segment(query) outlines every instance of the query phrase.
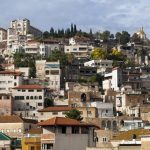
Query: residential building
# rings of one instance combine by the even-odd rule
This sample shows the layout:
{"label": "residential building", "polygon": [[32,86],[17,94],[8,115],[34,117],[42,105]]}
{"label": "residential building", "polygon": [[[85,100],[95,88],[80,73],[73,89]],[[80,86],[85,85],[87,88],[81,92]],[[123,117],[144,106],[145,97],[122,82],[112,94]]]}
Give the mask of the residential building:
{"label": "residential building", "polygon": [[122,84],[122,70],[119,68],[113,68],[111,73],[108,73],[104,75],[103,85],[103,89],[106,90],[113,89],[111,90],[118,91],[119,90]]}
{"label": "residential building", "polygon": [[38,60],[40,61],[36,61],[36,74],[39,79],[46,79],[47,81],[47,87],[49,87],[51,89],[58,91],[60,90],[60,84],[61,78],[60,80],[61,74],[60,63],[59,61],[53,62],[46,62],[46,60]]}
{"label": "residential building", "polygon": [[113,103],[107,103],[96,101],[98,102],[92,102],[89,104],[93,107],[96,107],[98,111],[98,117],[101,118],[113,117],[114,115],[114,110]]}
{"label": "residential building", "polygon": [[67,55],[69,53],[74,54],[75,57],[79,58],[82,57],[80,58],[84,57],[88,57],[93,49],[93,47],[92,46],[84,45],[72,45],[66,46],[65,44],[64,49],[64,51]]}
{"label": "residential building", "polygon": [[20,85],[22,86],[18,86],[14,88],[12,93],[14,98],[13,109],[13,113],[21,116],[27,118],[32,118],[37,119],[37,111],[44,108],[45,98],[50,96],[49,91],[48,93],[47,88],[44,87],[39,85]]}
{"label": "residential building", "polygon": [[22,149],[25,150],[41,150],[41,135],[39,134],[28,134],[30,133],[26,134],[22,137]]}
{"label": "residential building", "polygon": [[131,130],[144,128],[144,122],[140,119],[134,118],[130,120],[123,120],[123,126],[119,129],[122,131],[126,131]]}
{"label": "residential building", "polygon": [[14,115],[10,115],[12,116],[0,116],[0,132],[4,133],[9,136],[15,138],[21,138],[25,132],[31,129],[31,128],[35,128],[36,127],[36,123],[37,123],[35,120],[23,119],[21,117]]}
{"label": "residential building", "polygon": [[0,71],[0,93],[10,93],[12,92],[12,88],[17,87],[17,86],[22,85],[23,79],[22,72],[12,71],[7,70],[3,71]]}
{"label": "residential building", "polygon": [[12,115],[13,102],[13,98],[11,94],[0,94],[0,115]]}
{"label": "residential building", "polygon": [[73,109],[76,109],[80,111],[81,113],[81,117],[82,117],[84,121],[88,121],[89,117],[91,120],[91,118],[95,119],[93,118],[97,118],[97,108],[93,107],[77,107],[61,106],[51,106],[53,107],[48,107],[40,110],[37,112],[39,112],[38,116],[38,120],[39,122],[45,120],[46,120],[53,117],[64,117],[66,116],[66,112],[68,112]]}
{"label": "residential building", "polygon": [[111,60],[91,60],[89,61],[84,63],[84,66],[95,67],[97,68],[97,73],[105,74],[105,72],[108,72],[106,71],[112,69],[113,66],[112,65],[113,61]]}
{"label": "residential building", "polygon": [[43,130],[43,134],[41,136],[41,150],[46,150],[50,149],[57,150],[77,150],[75,149],[82,150],[86,150],[86,147],[94,147],[95,145],[95,141],[94,130],[96,127],[95,125],[91,124],[83,123],[79,121],[72,119],[59,117],[55,117],[39,123]]}
{"label": "residential building", "polygon": [[6,30],[2,28],[0,28],[0,42],[6,41],[7,39],[7,30]]}

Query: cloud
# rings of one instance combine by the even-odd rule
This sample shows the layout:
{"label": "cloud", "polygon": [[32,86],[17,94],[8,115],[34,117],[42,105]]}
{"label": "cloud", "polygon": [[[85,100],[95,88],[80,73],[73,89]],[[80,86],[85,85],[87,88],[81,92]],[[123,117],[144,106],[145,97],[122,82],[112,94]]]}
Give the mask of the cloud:
{"label": "cloud", "polygon": [[61,28],[69,27],[71,23],[75,23],[79,27],[84,30],[88,30],[92,27],[94,31],[99,30],[103,30],[107,29],[113,32],[125,30],[132,32],[136,31],[142,26],[144,26],[147,33],[150,33],[150,22],[148,22],[150,15],[149,16],[150,8],[150,0],[41,0],[25,0],[27,1],[21,0],[5,0],[0,6],[0,26],[7,28],[9,27],[9,22],[14,19],[21,18],[27,18],[31,20],[31,24],[39,28],[44,31],[45,30],[49,30],[50,27]]}

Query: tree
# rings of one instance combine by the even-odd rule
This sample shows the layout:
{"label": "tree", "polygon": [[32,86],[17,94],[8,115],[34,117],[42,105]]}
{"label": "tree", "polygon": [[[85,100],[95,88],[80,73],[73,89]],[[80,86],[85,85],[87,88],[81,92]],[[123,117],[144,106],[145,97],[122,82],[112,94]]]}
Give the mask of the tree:
{"label": "tree", "polygon": [[127,44],[130,40],[130,34],[126,31],[122,31],[122,33],[120,41],[122,45]]}
{"label": "tree", "polygon": [[94,48],[94,50],[91,55],[92,58],[95,59],[106,59],[107,55],[107,52],[105,51],[101,48]]}
{"label": "tree", "polygon": [[76,109],[73,109],[68,112],[66,112],[66,118],[74,119],[80,121],[84,118],[81,117],[81,112],[80,111]]}
{"label": "tree", "polygon": [[122,31],[122,33],[118,32],[117,32],[115,36],[118,43],[123,45],[128,43],[130,40],[130,34],[126,31]]}
{"label": "tree", "polygon": [[50,36],[53,37],[54,35],[54,29],[55,28],[51,27],[50,32]]}
{"label": "tree", "polygon": [[74,25],[74,34],[78,33],[77,32],[77,28],[75,24]]}
{"label": "tree", "polygon": [[115,35],[115,37],[118,43],[120,43],[121,35],[123,35],[119,32],[118,31]]}
{"label": "tree", "polygon": [[51,98],[45,98],[44,101],[44,107],[47,107],[54,106],[54,100]]}
{"label": "tree", "polygon": [[65,53],[63,51],[59,50],[56,50],[52,51],[52,52],[49,56],[48,61],[58,61],[59,60],[60,61],[60,65],[63,66],[65,66],[67,63],[67,57]]}
{"label": "tree", "polygon": [[108,42],[108,41],[110,37],[110,31],[107,30],[102,33],[101,34],[101,38],[104,42]]}
{"label": "tree", "polygon": [[45,31],[43,34],[43,38],[45,39],[49,38],[50,35],[48,31]]}

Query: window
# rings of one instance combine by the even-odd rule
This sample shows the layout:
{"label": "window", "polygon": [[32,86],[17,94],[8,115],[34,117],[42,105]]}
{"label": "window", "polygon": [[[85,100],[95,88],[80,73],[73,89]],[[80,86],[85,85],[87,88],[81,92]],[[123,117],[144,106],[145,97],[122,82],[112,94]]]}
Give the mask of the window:
{"label": "window", "polygon": [[51,74],[54,75],[59,75],[59,70],[51,70]]}
{"label": "window", "polygon": [[37,90],[37,92],[42,92],[42,90]]}
{"label": "window", "polygon": [[26,96],[26,99],[29,99],[29,96]]}
{"label": "window", "polygon": [[22,90],[22,92],[25,92],[27,90]]}
{"label": "window", "polygon": [[92,112],[91,111],[87,111],[87,114],[92,114]]}
{"label": "window", "polygon": [[18,83],[14,82],[14,86],[17,86],[17,84]]}
{"label": "window", "polygon": [[38,106],[42,106],[42,103],[38,103]]}
{"label": "window", "polygon": [[34,99],[37,99],[39,97],[35,96],[34,95]]}
{"label": "window", "polygon": [[55,115],[58,115],[58,112],[54,112],[51,114]]}
{"label": "window", "polygon": [[46,70],[45,73],[47,75],[49,75],[49,70]]}
{"label": "window", "polygon": [[42,99],[42,96],[39,96],[39,99]]}
{"label": "window", "polygon": [[30,96],[30,99],[33,99],[33,96]]}
{"label": "window", "polygon": [[35,150],[33,145],[32,147],[31,145],[31,150]]}
{"label": "window", "polygon": [[72,127],[72,134],[79,134],[79,127]]}
{"label": "window", "polygon": [[29,103],[26,103],[26,106],[29,106]]}
{"label": "window", "polygon": [[27,90],[30,92],[34,92],[34,90]]}
{"label": "window", "polygon": [[18,77],[14,76],[14,80],[15,79]]}
{"label": "window", "polygon": [[105,137],[103,137],[103,142],[106,142],[107,140],[107,138]]}
{"label": "window", "polygon": [[66,126],[63,126],[62,129],[62,134],[66,134]]}

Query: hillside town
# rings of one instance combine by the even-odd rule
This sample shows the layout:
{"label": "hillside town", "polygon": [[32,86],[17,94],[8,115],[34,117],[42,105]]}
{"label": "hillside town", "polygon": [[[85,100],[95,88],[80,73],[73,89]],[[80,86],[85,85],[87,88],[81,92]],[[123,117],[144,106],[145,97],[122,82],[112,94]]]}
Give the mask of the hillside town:
{"label": "hillside town", "polygon": [[94,150],[147,150],[150,145],[150,42],[143,28],[135,29],[135,33],[130,34],[126,31],[118,32],[113,34],[109,31],[98,31],[94,33],[91,28],[89,32],[84,32],[73,23],[69,28],[56,30],[52,27],[49,31],[41,31],[32,25],[32,21],[25,18],[21,19],[12,20],[8,28],[0,28],[0,149],[3,150]]}

